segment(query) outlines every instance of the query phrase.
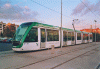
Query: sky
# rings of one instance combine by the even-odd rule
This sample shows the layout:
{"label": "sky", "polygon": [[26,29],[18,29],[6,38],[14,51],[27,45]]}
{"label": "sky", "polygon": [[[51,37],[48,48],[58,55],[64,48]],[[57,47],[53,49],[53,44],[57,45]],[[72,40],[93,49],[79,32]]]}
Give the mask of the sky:
{"label": "sky", "polygon": [[[5,23],[14,23],[18,25],[22,24],[20,23],[29,22],[37,22],[51,25],[58,26],[60,27],[61,25],[61,0],[0,0],[0,21],[3,21]],[[72,23],[74,23],[74,25],[76,30],[87,29],[87,28],[90,29],[90,25],[92,25],[92,28],[95,28],[95,24],[94,20],[98,21],[96,23],[96,28],[100,28],[100,0],[62,0],[62,27],[67,28],[73,29]],[[79,20],[76,20],[77,19]],[[74,22],[73,21],[74,19]]]}

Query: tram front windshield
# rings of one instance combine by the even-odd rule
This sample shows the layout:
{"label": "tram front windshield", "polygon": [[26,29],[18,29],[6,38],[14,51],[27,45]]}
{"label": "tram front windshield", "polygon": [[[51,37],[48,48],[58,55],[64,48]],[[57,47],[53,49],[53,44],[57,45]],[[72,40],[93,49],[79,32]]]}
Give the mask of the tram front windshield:
{"label": "tram front windshield", "polygon": [[28,28],[32,23],[23,23],[25,24],[21,24],[17,29],[13,39],[15,41],[22,41],[20,40],[24,37],[23,36]]}

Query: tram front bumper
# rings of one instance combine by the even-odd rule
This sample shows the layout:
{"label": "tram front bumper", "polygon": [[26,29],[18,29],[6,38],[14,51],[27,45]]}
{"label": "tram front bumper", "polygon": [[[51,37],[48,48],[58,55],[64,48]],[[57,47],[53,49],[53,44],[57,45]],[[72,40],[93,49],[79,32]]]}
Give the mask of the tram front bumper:
{"label": "tram front bumper", "polygon": [[12,48],[13,51],[23,51],[23,49],[21,48]]}

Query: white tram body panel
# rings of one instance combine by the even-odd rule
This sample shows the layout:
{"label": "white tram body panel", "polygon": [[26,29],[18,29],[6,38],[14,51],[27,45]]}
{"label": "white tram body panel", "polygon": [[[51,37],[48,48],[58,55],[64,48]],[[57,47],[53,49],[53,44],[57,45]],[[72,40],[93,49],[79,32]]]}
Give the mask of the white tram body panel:
{"label": "white tram body panel", "polygon": [[91,40],[90,38],[89,42],[93,42],[92,38]]}
{"label": "white tram body panel", "polygon": [[76,40],[76,44],[81,44],[82,42],[82,40]]}
{"label": "white tram body panel", "polygon": [[71,45],[75,45],[75,41],[71,41]]}
{"label": "white tram body panel", "polygon": [[39,50],[40,48],[39,42],[29,42],[31,43],[26,42],[24,43],[23,44],[22,49],[25,50]]}
{"label": "white tram body panel", "polygon": [[57,47],[61,46],[60,45],[60,41],[49,41],[51,42],[46,42],[46,48],[51,48],[52,46]]}
{"label": "white tram body panel", "polygon": [[72,45],[72,42],[71,44],[72,41],[67,41],[67,45]]}
{"label": "white tram body panel", "polygon": [[83,40],[82,44],[83,43],[88,43],[88,40]]}
{"label": "white tram body panel", "polygon": [[64,40],[63,42],[63,46],[67,46],[67,40],[66,43]]}

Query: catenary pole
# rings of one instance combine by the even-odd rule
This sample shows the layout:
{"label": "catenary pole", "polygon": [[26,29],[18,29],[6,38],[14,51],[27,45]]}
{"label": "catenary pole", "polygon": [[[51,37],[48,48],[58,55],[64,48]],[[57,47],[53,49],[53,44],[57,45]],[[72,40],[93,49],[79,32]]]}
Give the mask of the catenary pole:
{"label": "catenary pole", "polygon": [[60,34],[60,45],[62,49],[62,0],[61,1],[61,23]]}
{"label": "catenary pole", "polygon": [[95,24],[95,45],[96,43],[96,22],[98,21],[94,20]]}
{"label": "catenary pole", "polygon": [[75,46],[76,44],[76,37],[75,26],[74,25],[75,21],[78,21],[78,19],[74,19],[72,23],[74,30],[75,38],[74,36]]}

